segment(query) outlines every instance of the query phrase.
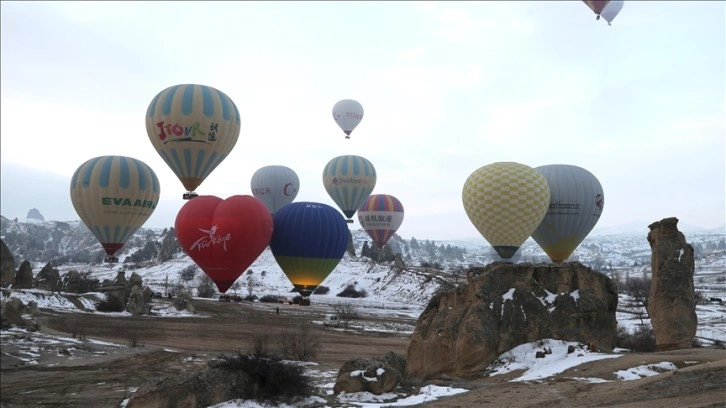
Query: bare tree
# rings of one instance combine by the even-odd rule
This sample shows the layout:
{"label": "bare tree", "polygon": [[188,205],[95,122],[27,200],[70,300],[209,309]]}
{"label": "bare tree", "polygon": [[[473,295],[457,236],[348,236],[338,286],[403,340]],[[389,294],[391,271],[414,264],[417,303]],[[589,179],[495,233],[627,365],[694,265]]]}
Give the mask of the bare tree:
{"label": "bare tree", "polygon": [[349,324],[349,322],[358,318],[358,312],[356,307],[353,302],[347,301],[349,302],[343,302],[333,305],[333,309],[337,315],[340,322],[347,328]]}

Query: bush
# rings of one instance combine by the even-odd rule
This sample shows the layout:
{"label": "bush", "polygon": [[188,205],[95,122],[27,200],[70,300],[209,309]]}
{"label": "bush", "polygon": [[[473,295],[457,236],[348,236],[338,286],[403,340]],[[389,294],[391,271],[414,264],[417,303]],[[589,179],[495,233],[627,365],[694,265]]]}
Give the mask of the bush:
{"label": "bush", "polygon": [[295,327],[284,330],[280,332],[277,338],[277,344],[280,355],[284,358],[305,361],[312,359],[316,356],[320,346],[320,336],[314,329],[310,322],[301,322]]}
{"label": "bush", "polygon": [[267,303],[281,303],[280,299],[276,296],[272,295],[265,295],[260,298],[260,302]]}
{"label": "bush", "polygon": [[632,333],[624,327],[620,327],[617,333],[615,342],[617,347],[623,348],[638,352],[652,352],[656,350],[656,346],[655,339],[652,328],[645,326],[638,326]]}
{"label": "bush", "polygon": [[217,291],[216,290],[216,286],[212,280],[205,273],[199,277],[198,282],[197,292],[197,296],[203,298],[212,298],[216,295]]}
{"label": "bush", "polygon": [[237,379],[244,378],[245,380],[232,381],[235,385],[233,397],[239,399],[249,399],[273,401],[290,401],[298,397],[311,395],[312,389],[308,378],[304,374],[304,367],[290,362],[286,362],[278,357],[269,355],[245,355],[238,353],[235,357],[220,356],[215,360],[209,363],[210,367],[230,372],[230,377]]}
{"label": "bush", "polygon": [[354,285],[348,285],[344,290],[336,295],[336,296],[340,297],[355,298],[363,298],[367,296],[367,292],[364,289],[358,290],[355,289]]}
{"label": "bush", "polygon": [[96,310],[100,312],[123,312],[125,308],[124,302],[121,298],[115,295],[110,294],[106,294],[105,299],[101,301],[96,304]]}
{"label": "bush", "polygon": [[313,293],[313,294],[322,295],[329,293],[329,287],[324,286],[320,285],[322,286],[318,286]]}

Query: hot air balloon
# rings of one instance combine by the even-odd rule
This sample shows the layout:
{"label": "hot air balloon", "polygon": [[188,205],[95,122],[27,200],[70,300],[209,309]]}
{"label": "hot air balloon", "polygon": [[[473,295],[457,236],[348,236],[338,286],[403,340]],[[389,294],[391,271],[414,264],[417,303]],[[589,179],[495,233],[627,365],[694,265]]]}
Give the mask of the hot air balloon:
{"label": "hot air balloon", "polygon": [[362,157],[354,155],[343,155],[332,159],[325,167],[323,173],[323,183],[327,192],[333,200],[347,217],[347,223],[353,223],[352,217],[374,189],[376,182],[376,171],[372,164],[366,159]]}
{"label": "hot air balloon", "polygon": [[554,164],[535,168],[547,179],[550,190],[549,208],[544,218],[531,236],[547,254],[554,263],[562,263],[570,256],[594,227],[599,219],[604,207],[604,193],[601,185],[595,176],[587,170],[577,166],[562,164]]}
{"label": "hot air balloon", "polygon": [[620,0],[610,0],[604,8],[600,14],[608,23],[610,26],[612,22],[622,9],[624,5],[624,1]]}
{"label": "hot air balloon", "polygon": [[358,219],[362,227],[371,238],[376,246],[381,249],[397,230],[402,223],[404,216],[404,210],[400,201],[395,196],[384,194],[376,194],[368,197],[358,211]]}
{"label": "hot air balloon", "polygon": [[102,245],[107,255],[106,262],[118,262],[115,253],[122,248],[127,240],[142,226],[155,210],[160,194],[159,180],[153,170],[142,161],[130,157],[120,156],[99,156],[91,159],[82,164],[72,176],[70,186],[71,201],[80,218]]}
{"label": "hot air balloon", "polygon": [[603,10],[607,5],[611,1],[609,0],[583,0],[583,1],[597,16],[598,21],[599,19],[601,14]]}
{"label": "hot air balloon", "polygon": [[253,175],[251,181],[251,187],[253,195],[264,203],[273,215],[278,210],[282,207],[292,202],[298,194],[299,186],[299,179],[296,173],[291,169],[285,166],[277,165],[270,165],[258,169]]}
{"label": "hot air balloon", "polygon": [[273,225],[271,213],[261,201],[249,195],[235,195],[224,200],[215,196],[202,195],[184,204],[177,215],[175,225],[177,239],[182,249],[214,282],[221,293],[226,292],[240,275],[255,261],[267,246],[271,238]]}
{"label": "hot air balloon", "polygon": [[151,142],[159,154],[176,175],[187,191],[182,198],[187,199],[197,196],[194,191],[229,154],[237,142],[240,131],[240,116],[236,106],[230,98],[222,92],[209,86],[190,84],[172,86],[162,91],[153,98],[146,113],[146,129]]}
{"label": "hot air balloon", "polygon": [[322,283],[338,264],[344,255],[347,245],[349,232],[345,221],[338,211],[326,204],[310,202],[295,202],[285,206],[275,213],[273,234],[269,245],[272,253],[280,267],[300,294],[305,297],[309,297],[316,288]]}
{"label": "hot air balloon", "polygon": [[332,111],[333,117],[336,122],[346,135],[346,139],[349,139],[351,133],[362,120],[364,112],[362,105],[357,101],[349,99],[345,99],[337,102],[334,106]]}
{"label": "hot air balloon", "polygon": [[543,218],[548,208],[550,193],[547,181],[537,170],[523,164],[512,162],[496,162],[477,169],[468,177],[463,187],[462,198],[465,210],[472,223],[502,258],[509,259],[534,231]]}

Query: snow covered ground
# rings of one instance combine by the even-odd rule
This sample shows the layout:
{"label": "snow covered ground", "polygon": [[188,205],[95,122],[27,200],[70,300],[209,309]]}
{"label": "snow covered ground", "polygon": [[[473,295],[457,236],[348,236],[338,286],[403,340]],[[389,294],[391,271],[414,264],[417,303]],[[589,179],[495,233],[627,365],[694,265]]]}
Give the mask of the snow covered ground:
{"label": "snow covered ground", "polygon": [[[514,382],[537,381],[559,374],[570,368],[595,360],[622,357],[623,349],[611,354],[588,351],[583,344],[550,339],[543,339],[537,342],[523,344],[501,355],[488,369],[489,375],[499,375],[518,370],[524,370],[521,375],[510,380]],[[52,336],[36,332],[30,335],[23,330],[10,329],[0,332],[1,343],[12,342],[20,347],[14,356],[28,364],[36,364],[43,345],[62,344],[72,359],[75,348],[81,349],[88,341],[108,349],[127,347],[127,344],[117,344],[89,339],[78,339],[65,336]],[[379,407],[409,406],[468,391],[466,389],[429,385],[409,394],[397,393],[378,395],[367,393],[340,394],[336,397],[339,404],[346,406]],[[62,296],[38,290],[12,290],[10,297],[17,297],[25,303],[35,301],[39,307],[74,313],[97,313],[92,298],[102,294],[91,294],[83,302],[88,311],[82,311]],[[715,341],[726,342],[726,306],[711,304],[697,307],[699,322],[698,333]],[[395,314],[415,318],[422,312],[423,307],[402,303],[369,299],[358,308],[361,314],[369,316],[378,316]],[[677,369],[672,362],[664,361],[656,364],[642,365],[615,372],[618,381],[628,381]],[[315,381],[315,386],[327,396],[331,396],[337,371],[317,371],[315,363],[306,363],[306,371]],[[209,408],[267,408],[272,406],[253,401],[234,400],[215,405]],[[632,330],[642,324],[649,324],[648,319],[640,320],[636,315],[617,313],[619,325]],[[185,311],[180,312],[168,307],[154,308],[154,314],[160,318],[172,318],[180,316],[194,316]],[[322,397],[312,397],[290,406],[276,405],[283,408],[302,407],[325,402]],[[613,381],[599,378],[571,377],[575,380],[587,382],[598,382]],[[391,328],[363,325],[362,329],[370,331],[382,331]],[[536,351],[546,349],[551,352],[544,358],[535,358]],[[115,313],[104,313],[105,317],[128,316],[127,312]],[[403,333],[413,331],[413,326],[395,328]],[[336,298],[321,296],[319,300],[332,300]]]}

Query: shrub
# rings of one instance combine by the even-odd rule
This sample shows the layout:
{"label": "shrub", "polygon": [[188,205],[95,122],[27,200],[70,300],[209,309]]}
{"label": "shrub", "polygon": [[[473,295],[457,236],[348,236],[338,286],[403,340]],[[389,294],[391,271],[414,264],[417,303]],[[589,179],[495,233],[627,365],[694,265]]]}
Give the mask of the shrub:
{"label": "shrub", "polygon": [[312,359],[316,356],[320,346],[320,335],[314,329],[310,322],[300,322],[297,326],[281,331],[278,336],[277,340],[277,344],[280,355],[284,358],[304,361]]}
{"label": "shrub", "polygon": [[104,300],[100,301],[96,304],[96,310],[100,312],[123,312],[125,308],[124,302],[120,297],[107,293]]}
{"label": "shrub", "polygon": [[203,298],[213,298],[216,294],[216,286],[212,280],[205,273],[198,279],[197,296]]}
{"label": "shrub", "polygon": [[354,285],[348,285],[343,291],[337,294],[338,297],[358,298],[362,298],[367,296],[367,292],[364,289],[358,290],[355,289]]}
{"label": "shrub", "polygon": [[620,327],[617,333],[615,342],[617,347],[623,348],[638,352],[652,352],[656,350],[655,338],[651,327],[643,326],[639,326],[631,333],[626,327]]}
{"label": "shrub", "polygon": [[278,357],[269,355],[244,355],[239,353],[235,356],[221,356],[209,363],[210,367],[223,370],[229,372],[235,385],[233,398],[274,401],[289,401],[297,397],[311,395],[312,389],[308,378],[304,374],[304,367],[291,362],[286,362]]}
{"label": "shrub", "polygon": [[280,299],[276,296],[272,295],[265,295],[260,298],[260,302],[267,303],[280,303]]}
{"label": "shrub", "polygon": [[333,305],[332,307],[341,323],[347,328],[350,321],[358,318],[358,312],[356,307],[351,301],[346,301]]}
{"label": "shrub", "polygon": [[329,288],[329,287],[324,286],[320,285],[322,286],[318,286],[313,293],[314,294],[320,295],[324,295],[328,293],[330,289]]}

